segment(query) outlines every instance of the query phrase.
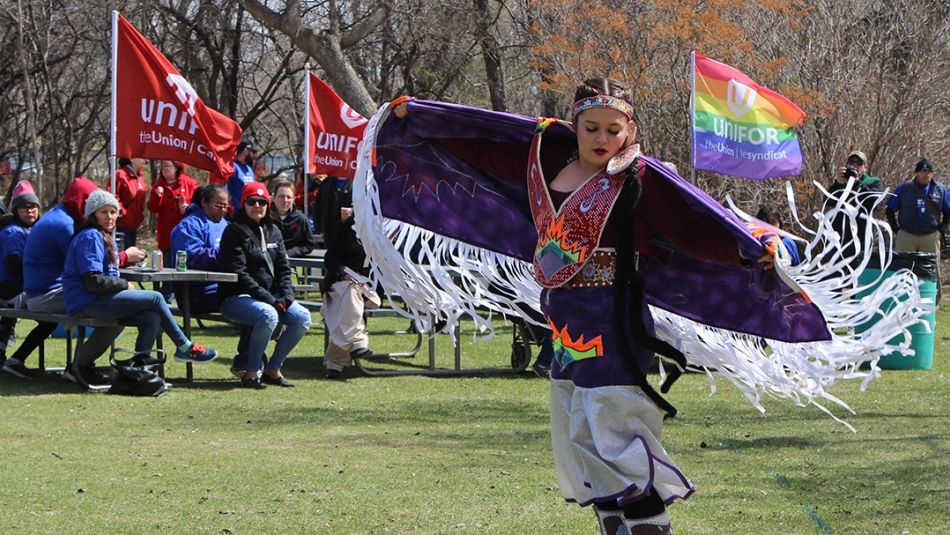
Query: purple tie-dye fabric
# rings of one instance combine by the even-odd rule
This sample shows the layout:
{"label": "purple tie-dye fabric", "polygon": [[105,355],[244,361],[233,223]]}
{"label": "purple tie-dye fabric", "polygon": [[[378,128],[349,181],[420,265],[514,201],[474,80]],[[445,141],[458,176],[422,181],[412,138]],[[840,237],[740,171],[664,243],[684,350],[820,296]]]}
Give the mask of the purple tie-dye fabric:
{"label": "purple tie-dye fabric", "polygon": [[[525,184],[529,147],[537,124],[534,118],[444,103],[417,100],[409,103],[409,116],[401,120],[391,116],[380,126],[376,142],[375,178],[378,184],[382,214],[456,240],[531,262],[537,237],[529,209]],[[818,309],[778,279],[774,272],[763,272],[761,268],[719,265],[678,253],[666,264],[648,260],[641,262],[651,304],[707,325],[789,342],[801,342],[831,339],[825,320]],[[645,158],[652,171],[672,183],[684,198],[689,209],[714,216],[736,239],[721,246],[739,250],[753,259],[764,254],[763,248],[732,213],[657,161]],[[563,163],[563,156],[577,149],[572,131],[555,123],[545,134],[543,153]]]}

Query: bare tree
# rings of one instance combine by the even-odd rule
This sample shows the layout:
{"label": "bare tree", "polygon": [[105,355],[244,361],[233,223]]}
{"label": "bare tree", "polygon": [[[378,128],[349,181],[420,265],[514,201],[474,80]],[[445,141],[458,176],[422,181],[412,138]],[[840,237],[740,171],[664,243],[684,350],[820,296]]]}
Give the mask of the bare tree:
{"label": "bare tree", "polygon": [[492,106],[494,110],[503,111],[507,110],[505,86],[499,43],[492,33],[493,28],[501,10],[493,14],[488,0],[474,0],[474,5],[478,16],[477,20],[476,33],[481,49]]}
{"label": "bare tree", "polygon": [[281,32],[290,37],[295,46],[318,62],[332,85],[355,110],[367,116],[372,115],[377,107],[363,80],[358,74],[344,52],[348,48],[353,46],[382,24],[389,10],[389,2],[380,2],[368,9],[364,15],[351,22],[335,0],[329,0],[324,6],[326,27],[315,30],[305,24],[298,0],[283,1],[284,10],[274,11],[258,0],[239,0],[246,10],[267,27]]}

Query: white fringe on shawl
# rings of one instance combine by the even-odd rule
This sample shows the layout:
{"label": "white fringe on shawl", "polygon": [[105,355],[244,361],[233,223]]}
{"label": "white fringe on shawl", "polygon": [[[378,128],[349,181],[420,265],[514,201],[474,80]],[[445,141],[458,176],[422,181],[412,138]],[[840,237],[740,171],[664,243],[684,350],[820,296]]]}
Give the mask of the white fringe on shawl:
{"label": "white fringe on shawl", "polygon": [[[763,414],[763,398],[788,399],[801,407],[811,403],[853,431],[853,427],[836,416],[818,401],[834,403],[853,413],[849,406],[826,390],[838,380],[860,378],[862,391],[879,374],[878,359],[895,351],[911,356],[909,328],[933,308],[920,297],[917,277],[905,269],[865,286],[857,281],[872,256],[878,256],[882,267],[890,264],[891,230],[885,223],[869,217],[863,207],[845,203],[854,184],[850,182],[843,194],[834,198],[818,185],[832,207],[827,212],[813,214],[818,228],[808,229],[796,218],[796,222],[811,236],[799,266],[789,266],[781,253],[775,267],[792,287],[803,290],[824,314],[832,334],[831,341],[790,344],[706,326],[652,306],[658,336],[682,350],[692,367],[706,371],[712,394],[716,389],[715,374],[727,379]],[[446,321],[446,329],[454,338],[457,321],[465,315],[473,319],[481,332],[491,336],[493,314],[517,316],[535,324],[525,311],[538,310],[540,293],[531,264],[454,240],[406,223],[381,217],[378,189],[372,164],[377,128],[390,112],[385,104],[366,126],[353,192],[357,232],[371,262],[371,278],[406,304],[406,314],[422,332],[430,332],[435,322]],[[840,238],[831,225],[836,218],[844,219],[857,236],[859,220],[866,221],[862,243],[869,246],[848,257],[843,255]],[[875,314],[881,315],[872,328],[857,334],[855,328],[870,321]],[[790,183],[787,189],[792,214],[796,214]],[[904,342],[897,346],[888,343],[902,333]],[[863,362],[871,362],[870,371],[859,370]],[[883,201],[887,193],[876,195],[875,206]],[[886,302],[892,308],[881,313]]]}

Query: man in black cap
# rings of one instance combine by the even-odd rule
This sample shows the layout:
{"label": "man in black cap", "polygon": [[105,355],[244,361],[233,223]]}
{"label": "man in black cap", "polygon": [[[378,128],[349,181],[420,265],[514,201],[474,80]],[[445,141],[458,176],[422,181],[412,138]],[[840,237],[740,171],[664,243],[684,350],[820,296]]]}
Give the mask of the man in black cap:
{"label": "man in black cap", "polygon": [[253,160],[257,150],[251,141],[247,140],[242,140],[238,146],[233,163],[234,173],[229,179],[227,183],[227,189],[229,194],[230,202],[235,212],[242,210],[241,201],[244,186],[248,183],[256,180],[253,167]]}
{"label": "man in black cap", "polygon": [[933,164],[925,158],[916,163],[914,178],[899,185],[887,203],[886,214],[888,221],[896,233],[894,244],[894,251],[935,253],[937,260],[937,273],[938,303],[940,298],[940,236],[950,222],[950,196],[946,187],[934,180]]}

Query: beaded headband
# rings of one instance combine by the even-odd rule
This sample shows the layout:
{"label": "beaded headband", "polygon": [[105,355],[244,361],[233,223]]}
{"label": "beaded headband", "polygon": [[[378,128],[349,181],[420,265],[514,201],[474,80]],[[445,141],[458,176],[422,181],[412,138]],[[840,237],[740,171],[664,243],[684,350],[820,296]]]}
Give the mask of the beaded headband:
{"label": "beaded headband", "polygon": [[584,111],[591,108],[600,107],[604,107],[614,109],[626,115],[628,119],[633,119],[633,106],[623,99],[607,95],[597,95],[591,97],[585,98],[574,103],[572,113],[572,121],[576,122],[578,116]]}

